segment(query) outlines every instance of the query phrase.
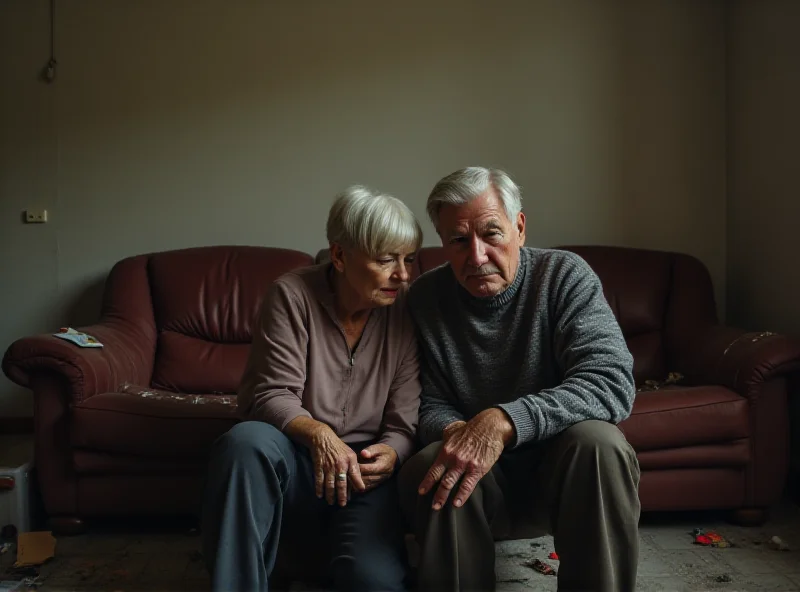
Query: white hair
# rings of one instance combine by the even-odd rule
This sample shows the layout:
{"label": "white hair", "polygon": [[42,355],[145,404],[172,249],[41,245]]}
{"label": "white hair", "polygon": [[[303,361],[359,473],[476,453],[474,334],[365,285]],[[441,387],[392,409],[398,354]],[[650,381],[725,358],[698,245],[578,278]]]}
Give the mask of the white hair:
{"label": "white hair", "polygon": [[454,172],[440,180],[434,187],[427,200],[427,213],[435,228],[438,228],[439,211],[444,204],[459,205],[465,204],[485,193],[490,188],[494,190],[501,201],[509,220],[514,223],[518,214],[522,211],[521,194],[520,189],[507,173],[501,170],[482,167],[467,167]]}
{"label": "white hair", "polygon": [[422,230],[416,218],[409,208],[400,200],[388,194],[374,192],[363,186],[355,185],[348,188],[336,196],[329,213],[326,229],[329,243],[337,243],[350,248],[355,248],[373,257],[406,249],[417,251],[422,243]]}

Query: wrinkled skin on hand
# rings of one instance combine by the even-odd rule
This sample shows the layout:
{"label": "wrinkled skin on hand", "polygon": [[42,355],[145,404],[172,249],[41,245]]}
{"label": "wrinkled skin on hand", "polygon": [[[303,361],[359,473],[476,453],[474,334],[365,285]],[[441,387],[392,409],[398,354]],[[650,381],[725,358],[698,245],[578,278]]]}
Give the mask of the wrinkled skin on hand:
{"label": "wrinkled skin on hand", "polygon": [[[318,498],[324,495],[327,502],[332,505],[337,500],[340,506],[345,506],[348,500],[348,483],[357,491],[365,491],[365,485],[361,475],[357,456],[353,450],[346,444],[329,428],[317,430],[312,439],[311,451],[315,476],[315,491]],[[341,473],[347,474],[348,478],[341,481],[336,478]]]}
{"label": "wrinkled skin on hand", "polygon": [[379,443],[370,446],[361,451],[359,460],[360,466],[360,472],[367,491],[373,489],[388,478],[392,476],[397,462],[397,453],[392,447],[386,444]]}
{"label": "wrinkled skin on hand", "polygon": [[419,486],[419,495],[425,495],[439,482],[439,486],[433,497],[432,508],[439,511],[447,501],[452,491],[460,481],[460,486],[455,495],[452,503],[457,507],[463,506],[483,476],[490,471],[499,458],[505,447],[514,435],[514,428],[505,412],[496,408],[483,411],[467,423],[455,422],[447,427],[443,433],[443,445],[437,457]]}

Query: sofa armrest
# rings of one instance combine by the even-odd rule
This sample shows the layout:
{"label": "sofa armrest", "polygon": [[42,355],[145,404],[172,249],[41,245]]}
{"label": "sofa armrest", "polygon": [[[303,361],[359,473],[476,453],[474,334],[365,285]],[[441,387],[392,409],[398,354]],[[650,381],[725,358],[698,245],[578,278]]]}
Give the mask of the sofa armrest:
{"label": "sofa armrest", "polygon": [[30,387],[33,378],[38,372],[48,371],[63,377],[68,383],[72,402],[77,403],[99,393],[113,391],[123,382],[146,385],[150,382],[154,365],[155,343],[154,336],[128,322],[115,319],[78,329],[95,337],[103,344],[103,348],[82,348],[72,343],[48,334],[26,337],[13,342],[4,355],[2,369],[9,379],[24,387]]}
{"label": "sofa armrest", "polygon": [[768,332],[750,332],[730,327],[714,326],[697,331],[673,345],[673,367],[682,373],[690,384],[717,384],[728,388],[749,399],[757,399],[760,386],[774,378],[800,371],[800,340],[785,335]]}

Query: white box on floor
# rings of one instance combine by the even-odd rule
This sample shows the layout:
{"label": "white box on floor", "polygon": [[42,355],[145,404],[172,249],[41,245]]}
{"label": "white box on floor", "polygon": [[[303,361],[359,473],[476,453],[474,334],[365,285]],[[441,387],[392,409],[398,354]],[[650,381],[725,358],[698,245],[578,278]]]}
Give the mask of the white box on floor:
{"label": "white box on floor", "polygon": [[32,444],[28,439],[21,439],[1,438],[0,443],[0,529],[12,524],[18,532],[30,532],[32,528],[33,499],[32,472],[33,463]]}

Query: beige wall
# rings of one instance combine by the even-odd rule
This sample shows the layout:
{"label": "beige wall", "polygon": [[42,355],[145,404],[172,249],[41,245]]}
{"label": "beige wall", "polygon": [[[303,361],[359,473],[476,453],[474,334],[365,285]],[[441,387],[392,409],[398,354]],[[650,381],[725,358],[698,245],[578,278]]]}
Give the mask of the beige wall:
{"label": "beige wall", "polygon": [[728,84],[728,281],[727,294],[731,321],[752,329],[768,329],[800,335],[800,159],[797,144],[800,133],[800,3],[793,0],[765,0],[760,2],[732,1],[729,13],[728,40],[729,79]]}
{"label": "beige wall", "polygon": [[[210,244],[263,244],[315,251],[324,244],[324,220],[333,192],[359,181],[397,194],[423,218],[425,194],[438,178],[456,168],[475,163],[506,167],[524,187],[530,244],[601,243],[679,250],[697,255],[710,266],[719,294],[725,292],[724,25],[722,1],[470,0],[415,0],[391,3],[364,0],[267,2],[237,1],[74,0],[58,3],[58,81],[50,87],[34,79],[47,57],[47,0],[6,0],[0,4],[0,254],[4,281],[0,296],[0,349],[19,336],[93,320],[99,301],[99,281],[117,259],[140,252]],[[30,413],[29,398],[4,379],[0,384],[0,413]],[[21,211],[30,206],[48,207],[52,222],[42,226],[21,224]],[[426,219],[426,244],[438,244]]]}

